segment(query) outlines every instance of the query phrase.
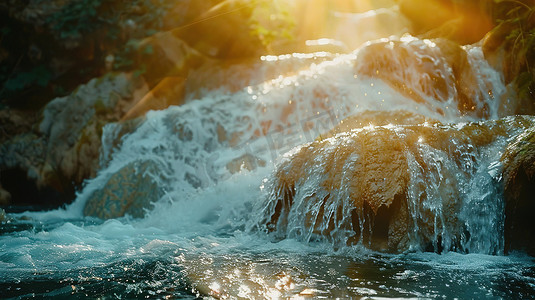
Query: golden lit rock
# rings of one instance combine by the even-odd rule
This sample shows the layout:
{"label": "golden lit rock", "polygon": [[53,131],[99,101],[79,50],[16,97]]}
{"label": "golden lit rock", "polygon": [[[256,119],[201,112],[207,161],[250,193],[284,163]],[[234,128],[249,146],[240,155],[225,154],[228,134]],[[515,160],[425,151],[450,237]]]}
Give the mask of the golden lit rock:
{"label": "golden lit rock", "polygon": [[466,51],[459,45],[454,42],[443,39],[422,40],[411,37],[406,37],[401,40],[388,40],[374,42],[360,49],[358,53],[359,57],[355,65],[356,74],[360,74],[373,78],[378,78],[384,81],[410,99],[421,105],[429,106],[439,113],[444,114],[442,103],[446,103],[456,108],[464,114],[468,114],[483,118],[489,114],[488,108],[485,102],[486,92],[473,87],[478,86],[476,73],[468,60]]}
{"label": "golden lit rock", "polygon": [[[285,232],[287,227],[301,228],[299,235],[307,239],[324,238],[342,244],[360,243],[375,250],[398,252],[415,245],[421,249],[439,251],[463,248],[463,229],[458,219],[463,205],[463,192],[470,184],[470,179],[476,171],[473,161],[481,150],[495,143],[503,143],[508,135],[534,125],[534,120],[527,117],[517,117],[484,122],[455,125],[445,125],[431,120],[425,123],[409,123],[420,121],[417,116],[406,112],[388,112],[377,124],[385,124],[384,119],[403,120],[400,116],[411,116],[412,120],[396,122],[386,125],[370,125],[356,126],[342,131],[340,127],[334,130],[338,134],[327,134],[328,138],[321,138],[304,146],[281,163],[275,172],[272,193],[269,199],[272,210],[268,210],[267,223],[268,229],[280,235],[293,234]],[[359,119],[358,115],[352,118],[353,124]],[[362,115],[363,120],[367,120],[365,111]]]}

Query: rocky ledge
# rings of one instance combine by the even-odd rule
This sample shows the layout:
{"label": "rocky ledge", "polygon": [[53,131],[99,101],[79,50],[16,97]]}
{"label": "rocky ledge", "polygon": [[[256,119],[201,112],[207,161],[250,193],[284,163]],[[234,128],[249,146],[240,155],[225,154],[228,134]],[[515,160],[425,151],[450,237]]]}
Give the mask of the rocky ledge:
{"label": "rocky ledge", "polygon": [[[503,221],[502,190],[500,154],[509,142],[508,137],[517,135],[533,127],[535,122],[534,118],[519,116],[484,122],[447,125],[406,112],[368,113],[353,117],[329,134],[301,148],[282,162],[275,172],[264,220],[267,230],[279,237],[293,237],[308,240],[322,239],[330,241],[338,246],[360,244],[375,250],[397,252],[415,249],[440,252],[446,250],[465,252],[476,250],[499,254],[503,229],[499,224]],[[531,142],[534,135],[530,131],[508,147],[504,155],[505,165],[503,175],[505,179],[506,237],[507,250],[518,249],[524,246],[531,246],[533,231],[532,221],[526,217],[533,205],[528,196],[533,188],[533,152],[525,150],[527,141]],[[481,228],[476,219],[468,210],[474,210],[476,216],[496,220],[490,228]],[[483,199],[473,197],[472,191],[481,188],[489,191]],[[370,126],[368,114],[375,122]],[[524,228],[516,232],[517,227]]]}

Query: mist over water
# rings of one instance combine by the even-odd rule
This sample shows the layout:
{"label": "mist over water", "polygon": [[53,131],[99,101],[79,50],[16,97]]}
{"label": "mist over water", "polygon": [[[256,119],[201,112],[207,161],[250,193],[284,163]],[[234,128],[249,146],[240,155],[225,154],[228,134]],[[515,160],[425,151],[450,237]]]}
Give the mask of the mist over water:
{"label": "mist over water", "polygon": [[[473,145],[460,145],[456,150],[465,162],[460,166],[444,153],[435,151],[423,141],[419,150],[427,165],[456,174],[462,207],[459,218],[471,236],[454,242],[445,224],[435,231],[442,239],[441,248],[457,250],[440,254],[423,252],[417,230],[411,238],[412,248],[406,253],[397,255],[374,252],[360,244],[345,246],[345,232],[331,239],[315,238],[302,227],[304,212],[318,209],[304,202],[299,206],[302,210],[289,211],[287,227],[269,235],[261,223],[275,208],[270,196],[275,168],[303,146],[318,139],[346,118],[360,112],[406,110],[449,125],[500,118],[498,100],[505,90],[501,76],[486,63],[478,46],[465,47],[469,65],[474,75],[476,96],[473,110],[461,111],[456,104],[458,92],[451,72],[430,42],[406,36],[367,43],[350,54],[332,55],[321,53],[302,55],[264,56],[253,66],[245,65],[240,69],[253,75],[243,82],[233,82],[239,89],[223,87],[190,95],[185,105],[148,113],[145,120],[129,133],[120,137],[122,123],[104,127],[102,167],[97,176],[86,183],[73,204],[55,211],[11,214],[11,223],[2,224],[0,240],[0,289],[2,298],[43,296],[50,297],[161,298],[167,296],[178,298],[214,297],[224,298],[389,297],[424,298],[511,298],[526,297],[535,293],[535,266],[533,259],[520,253],[503,256],[503,206],[495,173],[501,153],[512,136],[505,137],[477,152]],[[156,189],[148,194],[152,203],[142,218],[123,217],[106,221],[84,216],[84,206],[95,192],[105,189],[110,178],[129,164],[156,184]],[[429,210],[434,212],[436,226],[444,223],[439,194],[434,194],[443,179],[438,170],[423,170],[414,159],[408,164],[411,178],[409,194],[413,204],[427,196]],[[399,57],[397,61],[406,68],[382,75],[383,69],[369,70],[372,46],[395,44],[416,55]],[[420,59],[435,67],[433,76],[447,84],[439,91],[415,69],[413,59]],[[320,173],[312,172],[294,199],[301,202],[318,186]],[[423,100],[419,103],[387,82],[384,76],[402,81]],[[342,188],[335,200],[349,201]],[[277,75],[280,67],[290,75]],[[343,229],[347,220],[341,220],[338,227]],[[410,211],[418,217],[418,207]],[[394,126],[387,130],[402,130]],[[224,72],[217,76],[230,76]]]}

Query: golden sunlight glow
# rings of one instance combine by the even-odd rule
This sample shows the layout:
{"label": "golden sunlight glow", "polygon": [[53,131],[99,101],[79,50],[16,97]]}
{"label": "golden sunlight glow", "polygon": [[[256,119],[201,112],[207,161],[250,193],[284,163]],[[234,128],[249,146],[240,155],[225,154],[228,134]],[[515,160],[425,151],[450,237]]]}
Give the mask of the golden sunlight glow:
{"label": "golden sunlight glow", "polygon": [[424,0],[400,0],[399,3],[401,11],[411,19],[414,24],[414,28],[417,33],[425,33],[431,31],[436,35],[453,38],[463,44],[467,44],[476,42],[482,38],[492,27],[492,23],[490,14],[482,14],[486,7],[484,1],[473,1],[473,3],[466,1],[462,2],[462,5],[456,5],[454,1]]}
{"label": "golden sunlight glow", "polygon": [[331,44],[336,41],[341,42],[351,50],[359,46],[366,41],[401,33],[401,29],[406,30],[409,25],[405,19],[398,14],[394,14],[392,8],[396,6],[396,1],[390,0],[298,0],[294,2],[295,8],[296,23],[298,24],[297,33],[297,39],[309,40],[308,45],[320,45]]}

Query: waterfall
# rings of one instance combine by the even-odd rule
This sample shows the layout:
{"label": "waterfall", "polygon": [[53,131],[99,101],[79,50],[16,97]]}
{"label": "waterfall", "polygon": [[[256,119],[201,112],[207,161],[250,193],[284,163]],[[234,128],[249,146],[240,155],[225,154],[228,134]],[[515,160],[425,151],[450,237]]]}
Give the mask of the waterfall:
{"label": "waterfall", "polygon": [[[110,124],[104,127],[102,168],[97,177],[89,181],[70,209],[73,213],[97,214],[94,209],[114,210],[117,203],[95,202],[95,198],[109,198],[108,193],[128,194],[120,178],[150,182],[136,186],[143,191],[141,209],[150,211],[158,202],[183,201],[207,189],[216,189],[237,174],[245,172],[258,179],[259,197],[268,200],[256,202],[249,221],[235,225],[250,228],[264,228],[254,218],[263,220],[274,236],[313,240],[329,240],[336,248],[360,242],[381,249],[386,247],[386,230],[402,230],[390,228],[374,229],[373,216],[379,212],[365,205],[357,212],[351,200],[359,183],[351,181],[358,166],[367,158],[355,153],[348,156],[331,186],[325,189],[327,163],[343,147],[359,147],[353,137],[385,130],[403,145],[402,156],[407,169],[406,205],[397,194],[394,206],[407,206],[398,212],[401,219],[405,209],[412,220],[407,237],[399,237],[395,243],[402,249],[488,253],[503,254],[503,206],[496,178],[487,170],[496,165],[507,138],[494,138],[493,142],[478,146],[470,142],[478,136],[451,137],[447,148],[431,145],[424,139],[412,144],[405,131],[420,131],[429,126],[428,130],[461,131],[464,123],[497,118],[500,95],[505,91],[500,75],[487,64],[478,46],[461,47],[443,40],[423,40],[410,36],[400,38],[382,39],[367,43],[352,53],[332,56],[321,53],[266,56],[253,65],[246,64],[221,71],[213,82],[227,82],[236,71],[256,70],[251,76],[235,77],[233,84],[244,88],[201,90],[189,95],[186,105],[148,113],[145,120],[135,124],[127,123]],[[279,182],[275,171],[263,181],[261,177],[284,164],[290,164],[300,150],[328,137],[325,148],[310,156],[314,163],[301,166],[305,180],[289,183]],[[360,115],[361,122],[346,137],[329,133],[335,127],[341,128],[353,115]],[[412,119],[426,121],[416,129],[407,128]],[[286,72],[284,76],[273,71],[280,65]],[[130,214],[143,216],[144,212],[130,210]],[[120,174],[133,172],[136,179]],[[439,122],[446,124],[461,123],[442,128]],[[484,132],[492,125],[481,125]]]}

